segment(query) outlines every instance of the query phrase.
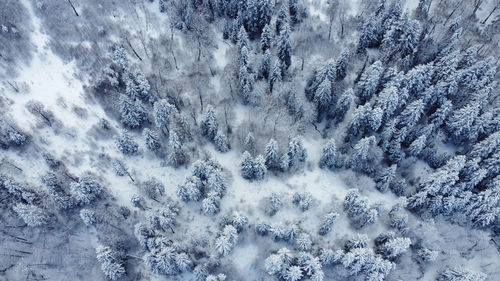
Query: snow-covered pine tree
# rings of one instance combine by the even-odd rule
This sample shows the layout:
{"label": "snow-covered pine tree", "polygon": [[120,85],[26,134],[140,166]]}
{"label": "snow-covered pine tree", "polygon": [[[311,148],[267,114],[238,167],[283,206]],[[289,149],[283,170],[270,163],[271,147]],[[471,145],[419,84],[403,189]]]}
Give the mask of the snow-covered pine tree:
{"label": "snow-covered pine tree", "polygon": [[230,149],[229,142],[227,138],[224,134],[218,133],[217,134],[214,139],[214,143],[216,150],[223,153],[229,151]]}
{"label": "snow-covered pine tree", "polygon": [[252,179],[255,177],[254,162],[249,152],[245,151],[243,154],[243,159],[240,165],[241,169],[241,174],[243,178],[251,180]]}
{"label": "snow-covered pine tree", "polygon": [[278,57],[281,62],[281,68],[282,66],[281,72],[282,76],[285,76],[289,67],[290,67],[291,63],[292,47],[290,33],[290,26],[286,21],[280,29],[279,36],[277,42],[277,53]]}
{"label": "snow-covered pine tree", "polygon": [[266,24],[263,29],[262,32],[260,42],[262,52],[264,53],[271,48],[272,44],[273,37],[271,33],[271,30],[268,24]]}
{"label": "snow-covered pine tree", "polygon": [[18,203],[12,208],[23,220],[27,225],[31,227],[35,227],[44,225],[48,223],[50,219],[50,217],[47,211],[37,206],[28,204]]}
{"label": "snow-covered pine tree", "polygon": [[166,128],[168,131],[169,125],[174,116],[177,111],[175,107],[169,103],[166,99],[160,99],[154,103],[153,110],[153,114],[155,121],[156,126],[161,129]]}
{"label": "snow-covered pine tree", "polygon": [[319,164],[320,168],[327,168],[332,170],[336,168],[340,168],[343,166],[344,162],[343,156],[338,152],[335,143],[334,139],[330,139],[325,145],[322,150],[322,155]]}
{"label": "snow-covered pine tree", "polygon": [[171,151],[169,158],[171,162],[175,166],[183,165],[183,164],[187,162],[187,156],[185,151],[183,150],[182,145],[176,132],[172,131],[169,136],[169,144]]}
{"label": "snow-covered pine tree", "polygon": [[271,58],[270,51],[268,50],[266,50],[261,60],[259,67],[258,74],[260,78],[269,79],[269,78],[271,71]]}
{"label": "snow-covered pine tree", "polygon": [[279,164],[279,149],[278,144],[274,139],[270,139],[269,143],[266,145],[265,152],[265,164],[268,170],[278,170],[280,165]]}
{"label": "snow-covered pine tree", "polygon": [[276,60],[273,66],[271,74],[269,81],[270,85],[270,90],[271,94],[273,92],[273,88],[276,83],[282,80],[282,64],[280,60]]}
{"label": "snow-covered pine tree", "polygon": [[218,127],[218,121],[214,110],[212,106],[208,105],[204,120],[201,122],[200,127],[203,135],[207,136],[210,140],[214,140],[215,136],[217,135]]}
{"label": "snow-covered pine tree", "polygon": [[388,190],[390,185],[395,178],[396,174],[397,165],[395,164],[394,164],[389,167],[381,171],[377,177],[376,182],[376,187],[379,191],[384,192]]}
{"label": "snow-covered pine tree", "polygon": [[121,116],[121,120],[124,125],[131,128],[137,128],[142,126],[143,121],[147,119],[147,112],[144,106],[140,100],[133,101],[125,95],[121,94],[119,98],[119,111]]}
{"label": "snow-covered pine tree", "polygon": [[329,212],[331,213],[326,214],[323,219],[320,227],[319,232],[320,235],[324,235],[328,234],[331,230],[333,226],[337,220],[339,216],[339,214],[334,212]]}
{"label": "snow-covered pine tree", "polygon": [[277,34],[279,34],[281,30],[283,25],[286,23],[288,23],[289,16],[288,15],[287,7],[285,6],[285,2],[282,2],[282,4],[279,9],[275,24],[276,30],[275,30]]}
{"label": "snow-covered pine tree", "polygon": [[336,79],[338,80],[342,80],[346,77],[347,73],[348,62],[350,57],[349,49],[345,49],[337,59],[335,63],[336,75]]}
{"label": "snow-covered pine tree", "polygon": [[157,151],[161,148],[161,144],[159,138],[159,137],[155,132],[148,128],[145,128],[143,131],[143,137],[147,148],[152,151]]}
{"label": "snow-covered pine tree", "polygon": [[369,101],[376,91],[381,77],[383,72],[383,67],[382,62],[376,61],[363,73],[360,80],[356,86],[356,94],[359,98],[361,103],[365,103],[365,102]]}
{"label": "snow-covered pine tree", "polygon": [[115,143],[119,151],[123,153],[125,155],[133,155],[137,153],[138,151],[138,145],[133,139],[127,132],[128,131],[124,131],[120,136],[115,139]]}

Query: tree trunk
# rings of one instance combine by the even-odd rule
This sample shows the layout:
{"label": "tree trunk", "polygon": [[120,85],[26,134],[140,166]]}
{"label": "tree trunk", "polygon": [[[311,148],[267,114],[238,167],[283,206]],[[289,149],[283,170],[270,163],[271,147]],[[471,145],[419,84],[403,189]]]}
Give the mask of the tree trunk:
{"label": "tree trunk", "polygon": [[72,8],[76,16],[80,16],[79,15],[74,6],[72,2],[70,1],[72,0],[67,0],[70,5]]}

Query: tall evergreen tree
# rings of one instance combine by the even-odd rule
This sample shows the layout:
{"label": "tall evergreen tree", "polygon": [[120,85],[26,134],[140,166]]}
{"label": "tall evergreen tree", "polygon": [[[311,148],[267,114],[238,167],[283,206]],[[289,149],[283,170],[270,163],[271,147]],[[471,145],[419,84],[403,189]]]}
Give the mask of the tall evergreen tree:
{"label": "tall evergreen tree", "polygon": [[362,103],[369,101],[376,91],[383,71],[383,67],[381,61],[376,61],[363,73],[360,80],[356,86],[356,94],[360,99]]}
{"label": "tall evergreen tree", "polygon": [[204,120],[201,122],[200,127],[203,135],[207,136],[210,140],[213,140],[217,134],[219,124],[214,110],[212,106],[208,105]]}
{"label": "tall evergreen tree", "polygon": [[290,35],[290,28],[288,23],[284,23],[280,30],[279,37],[277,43],[277,49],[278,57],[281,62],[282,71],[281,72],[281,73],[283,77],[286,73],[291,64],[292,47]]}
{"label": "tall evergreen tree", "polygon": [[271,33],[271,30],[268,24],[266,24],[263,29],[262,32],[260,41],[261,47],[262,52],[265,53],[266,51],[266,50],[270,49],[272,45],[272,41],[273,37]]}

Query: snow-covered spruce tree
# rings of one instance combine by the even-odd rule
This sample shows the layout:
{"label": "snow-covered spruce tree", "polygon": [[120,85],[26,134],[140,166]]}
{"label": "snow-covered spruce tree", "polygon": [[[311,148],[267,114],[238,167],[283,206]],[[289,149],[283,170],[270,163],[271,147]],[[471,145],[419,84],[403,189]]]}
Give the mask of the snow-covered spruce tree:
{"label": "snow-covered spruce tree", "polygon": [[319,164],[320,168],[327,168],[332,170],[337,168],[341,168],[343,166],[344,162],[343,156],[338,152],[335,143],[334,139],[330,139],[325,145],[322,150],[322,155]]}
{"label": "snow-covered spruce tree", "polygon": [[174,116],[177,111],[175,107],[176,106],[171,105],[166,99],[160,99],[154,103],[153,110],[153,114],[155,121],[156,126],[161,129],[167,129],[168,131],[169,125]]}
{"label": "snow-covered spruce tree", "polygon": [[364,53],[366,50],[366,48],[376,47],[376,46],[380,45],[382,38],[383,31],[378,20],[372,15],[365,23],[362,30],[358,43],[357,52],[360,53]]}
{"label": "snow-covered spruce tree", "polygon": [[399,237],[395,237],[393,238],[387,239],[385,242],[377,246],[377,252],[381,254],[384,258],[392,261],[396,260],[399,256],[408,250],[411,244],[411,240],[408,238]]}
{"label": "snow-covered spruce tree", "polygon": [[207,136],[210,140],[214,140],[214,139],[217,134],[218,126],[219,126],[217,118],[214,110],[212,106],[208,105],[204,120],[201,122],[200,126],[202,133],[202,135]]}
{"label": "snow-covered spruce tree", "polygon": [[102,192],[102,188],[98,182],[92,176],[88,175],[84,175],[84,176],[80,178],[78,183],[71,183],[71,191],[74,197],[79,204],[89,204],[96,200]]}
{"label": "snow-covered spruce tree", "polygon": [[289,13],[291,21],[294,24],[299,22],[299,9],[298,0],[289,0]]}
{"label": "snow-covered spruce tree", "polygon": [[142,126],[143,121],[147,119],[147,112],[144,106],[140,100],[135,100],[135,102],[125,95],[121,94],[119,100],[119,109],[122,123],[126,126],[132,128],[137,128]]}
{"label": "snow-covered spruce tree", "polygon": [[272,216],[276,214],[279,211],[283,204],[280,194],[273,192],[266,200],[265,212],[270,216]]}
{"label": "snow-covered spruce tree", "polygon": [[15,212],[20,216],[27,225],[31,227],[35,227],[45,225],[49,222],[50,217],[47,211],[37,206],[28,204],[18,203],[12,207]]}
{"label": "snow-covered spruce tree", "polygon": [[96,215],[94,211],[89,209],[84,209],[80,210],[80,217],[84,223],[85,225],[90,226],[96,224],[97,220],[97,219]]}
{"label": "snow-covered spruce tree", "polygon": [[156,199],[161,196],[165,193],[165,187],[157,178],[153,177],[150,178],[150,179],[146,181],[142,184],[142,188],[149,197],[153,199]]}
{"label": "snow-covered spruce tree", "polygon": [[155,132],[148,128],[145,128],[143,131],[143,137],[147,148],[152,151],[157,151],[161,148],[161,144],[159,138],[159,137]]}
{"label": "snow-covered spruce tree", "polygon": [[271,48],[272,44],[273,38],[271,31],[271,30],[268,24],[266,24],[263,29],[262,32],[260,42],[261,49],[263,53],[264,53]]}
{"label": "snow-covered spruce tree", "polygon": [[129,61],[126,54],[125,50],[123,46],[115,46],[113,53],[112,59],[114,63],[116,63],[122,70],[127,70]]}
{"label": "snow-covered spruce tree", "polygon": [[218,133],[215,137],[213,141],[214,141],[214,143],[216,150],[223,153],[229,151],[230,149],[229,142],[226,136],[223,134]]}
{"label": "snow-covered spruce tree", "polygon": [[279,170],[279,149],[278,144],[274,139],[270,139],[269,143],[266,145],[265,152],[265,164],[268,170],[272,170],[276,171]]}
{"label": "snow-covered spruce tree", "polygon": [[366,248],[368,245],[368,236],[365,234],[358,234],[352,237],[347,240],[344,246],[344,250],[347,252],[349,252],[354,249],[361,248]]}
{"label": "snow-covered spruce tree", "polygon": [[288,151],[287,153],[289,161],[288,168],[292,167],[296,167],[299,163],[304,162],[306,161],[307,157],[307,152],[303,144],[302,138],[299,136],[300,137],[295,137],[291,139],[288,145]]}
{"label": "snow-covered spruce tree", "polygon": [[307,211],[311,206],[313,199],[312,195],[308,192],[304,192],[300,193],[299,192],[295,192],[293,196],[293,198],[292,203],[296,205],[303,211]]}
{"label": "snow-covered spruce tree", "polygon": [[246,137],[244,143],[244,149],[250,153],[251,155],[255,155],[256,151],[255,139],[252,133],[250,132],[249,132]]}
{"label": "snow-covered spruce tree", "polygon": [[377,177],[376,182],[376,187],[379,191],[384,192],[388,190],[390,185],[395,178],[396,174],[397,165],[395,164],[394,164],[389,167],[385,169],[380,171]]}
{"label": "snow-covered spruce tree", "polygon": [[119,254],[115,251],[109,247],[101,245],[97,247],[96,252],[97,256],[97,260],[101,263],[101,268],[106,277],[111,280],[117,280],[123,277],[126,273],[125,269],[123,265],[123,261],[119,258]]}
{"label": "snow-covered spruce tree", "polygon": [[249,180],[254,178],[255,176],[254,165],[254,161],[249,152],[245,151],[243,154],[243,159],[240,165],[241,169],[241,173],[242,177]]}
{"label": "snow-covered spruce tree", "polygon": [[261,60],[258,71],[258,77],[260,78],[269,79],[269,78],[271,71],[271,55],[269,50],[266,50]]}
{"label": "snow-covered spruce tree", "polygon": [[169,276],[170,275],[175,275],[180,273],[180,269],[177,265],[177,261],[178,253],[176,253],[175,249],[167,246],[168,247],[157,247],[152,249],[151,252],[147,253],[145,257],[145,261],[147,265],[151,271],[157,274],[161,274]]}
{"label": "snow-covered spruce tree", "polygon": [[[239,50],[241,54],[241,52],[244,46],[247,50],[247,54],[250,47],[249,44],[249,40],[248,35],[246,31],[244,26],[241,26],[238,32],[237,39],[238,37],[237,45]],[[240,62],[241,64],[241,61]]]}
{"label": "snow-covered spruce tree", "polygon": [[352,89],[348,89],[339,97],[335,106],[334,107],[333,112],[330,113],[332,117],[335,121],[337,123],[339,123],[343,121],[346,114],[350,107],[352,102],[352,98],[354,95],[354,93]]}
{"label": "snow-covered spruce tree", "polygon": [[332,90],[332,84],[328,79],[324,79],[322,83],[318,87],[314,96],[314,100],[313,100],[316,105],[317,115],[317,121],[320,122],[324,115],[328,114],[331,110],[331,108],[335,102],[334,96]]}
{"label": "snow-covered spruce tree", "polygon": [[12,127],[7,127],[9,128],[3,128],[2,132],[9,144],[16,146],[22,146],[26,144],[28,140],[27,135],[26,135],[22,132],[19,130]]}
{"label": "snow-covered spruce tree", "polygon": [[266,174],[267,174],[267,169],[265,164],[265,160],[263,156],[262,155],[258,155],[254,160],[254,172],[255,178],[256,180],[260,180],[264,179]]}
{"label": "snow-covered spruce tree", "polygon": [[289,18],[287,8],[285,5],[285,3],[283,2],[279,9],[275,24],[276,29],[275,30],[276,33],[279,34],[284,24],[288,24]]}
{"label": "snow-covered spruce tree", "polygon": [[270,91],[271,93],[273,92],[273,88],[276,83],[282,81],[282,64],[280,60],[276,60],[273,66],[271,74],[269,80],[270,87]]}
{"label": "snow-covered spruce tree", "polygon": [[320,227],[319,232],[320,235],[324,235],[328,234],[331,230],[333,226],[337,220],[339,216],[339,214],[334,212],[329,212],[331,213],[326,214],[323,219]]}
{"label": "snow-covered spruce tree", "polygon": [[178,215],[179,209],[173,205],[167,204],[166,206],[158,209],[148,211],[146,215],[150,225],[156,229],[165,231],[172,228],[172,226],[176,224],[176,216]]}
{"label": "snow-covered spruce tree", "polygon": [[229,237],[228,237],[224,235],[220,235],[215,241],[214,245],[215,249],[215,250],[219,256],[224,257],[228,255],[232,250],[233,249],[233,245],[230,241]]}
{"label": "snow-covered spruce tree", "polygon": [[133,155],[137,153],[138,151],[138,145],[127,132],[128,131],[124,131],[120,136],[115,139],[115,143],[117,147],[117,149],[125,155]]}
{"label": "snow-covered spruce tree", "polygon": [[269,24],[273,13],[273,4],[271,0],[247,0],[246,19],[245,24],[247,28],[252,39],[256,38],[260,35],[266,25],[267,26]]}
{"label": "snow-covered spruce tree", "polygon": [[178,166],[182,165],[187,162],[187,156],[185,151],[183,150],[182,145],[176,132],[172,131],[169,136],[169,144],[171,151],[169,155],[169,158],[171,162],[174,166]]}
{"label": "snow-covered spruce tree", "polygon": [[369,154],[371,154],[371,148],[376,144],[376,140],[374,136],[369,137],[365,137],[359,140],[355,146],[351,155],[348,163],[350,167],[354,170],[368,173],[369,174],[374,171],[374,167],[370,165],[371,159],[369,158],[374,156]]}
{"label": "snow-covered spruce tree", "polygon": [[205,199],[202,200],[202,209],[204,214],[210,216],[217,214],[220,210],[219,203],[220,198],[216,192],[210,192]]}
{"label": "snow-covered spruce tree", "polygon": [[346,77],[347,73],[348,62],[350,57],[349,49],[345,49],[337,59],[335,63],[336,75],[336,79],[338,80],[342,80]]}
{"label": "snow-covered spruce tree", "polygon": [[291,64],[292,47],[290,35],[290,27],[288,23],[284,23],[280,30],[279,35],[277,42],[277,53],[278,57],[281,62],[281,75],[284,76],[286,75],[287,71]]}
{"label": "snow-covered spruce tree", "polygon": [[365,102],[369,101],[376,91],[381,77],[383,72],[383,67],[382,62],[376,61],[363,73],[360,80],[356,85],[356,94],[359,98],[361,103],[365,104]]}

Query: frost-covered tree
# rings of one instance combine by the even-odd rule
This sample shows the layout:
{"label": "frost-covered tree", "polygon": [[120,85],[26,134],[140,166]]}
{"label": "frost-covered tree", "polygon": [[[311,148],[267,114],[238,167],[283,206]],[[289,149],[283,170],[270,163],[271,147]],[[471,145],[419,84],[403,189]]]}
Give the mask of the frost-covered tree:
{"label": "frost-covered tree", "polygon": [[20,216],[27,225],[31,227],[35,227],[45,225],[49,222],[50,217],[47,211],[37,206],[28,204],[18,203],[12,207],[15,212]]}
{"label": "frost-covered tree", "polygon": [[115,139],[115,143],[119,151],[123,153],[125,155],[133,155],[137,153],[138,151],[138,145],[129,134],[125,131],[119,137]]}
{"label": "frost-covered tree", "polygon": [[368,48],[377,46],[381,43],[383,31],[379,23],[376,18],[372,16],[365,23],[362,30],[361,35],[358,42],[357,53],[364,53],[367,47]]}
{"label": "frost-covered tree", "polygon": [[332,93],[332,84],[328,79],[324,79],[322,83],[318,87],[314,96],[314,101],[316,105],[317,111],[317,122],[321,121],[322,117],[330,112],[333,105],[335,101],[334,97]]}
{"label": "frost-covered tree", "polygon": [[183,165],[183,164],[187,162],[187,157],[186,153],[182,147],[182,145],[176,132],[172,131],[169,136],[169,144],[171,151],[169,158],[171,162],[175,166]]}
{"label": "frost-covered tree", "polygon": [[336,61],[335,63],[336,75],[336,79],[341,80],[342,80],[346,77],[347,73],[347,69],[348,63],[350,56],[349,50],[345,49],[347,50],[344,50]]}
{"label": "frost-covered tree", "polygon": [[83,204],[89,204],[98,198],[98,197],[102,192],[102,188],[98,182],[93,177],[89,175],[85,175],[79,179],[79,183],[71,183],[71,191],[74,197],[78,203]]}
{"label": "frost-covered tree", "polygon": [[397,165],[395,164],[394,164],[389,167],[383,170],[381,170],[376,180],[376,187],[379,191],[384,192],[388,190],[390,185],[395,178],[396,174]]}
{"label": "frost-covered tree", "polygon": [[260,42],[261,49],[263,53],[264,53],[271,48],[272,44],[273,37],[271,31],[271,30],[268,24],[266,24],[263,29],[262,32]]}
{"label": "frost-covered tree", "polygon": [[367,247],[368,243],[368,236],[365,234],[356,234],[358,235],[352,237],[347,240],[344,246],[345,251],[348,252],[354,249]]}
{"label": "frost-covered tree", "polygon": [[232,251],[233,245],[230,241],[229,237],[228,237],[224,235],[220,235],[216,240],[214,244],[217,254],[222,257],[226,256]]}
{"label": "frost-covered tree", "polygon": [[253,179],[254,177],[254,162],[249,152],[245,151],[243,154],[243,159],[240,165],[241,170],[241,174],[243,178],[248,179]]}
{"label": "frost-covered tree", "polygon": [[286,73],[291,64],[292,47],[290,35],[290,28],[288,23],[284,23],[280,30],[279,35],[276,46],[277,48],[277,53],[278,57],[281,62],[281,73],[284,77]]}
{"label": "frost-covered tree", "polygon": [[255,138],[251,132],[249,132],[246,137],[244,143],[244,149],[250,153],[250,154],[254,155],[256,152]]}
{"label": "frost-covered tree", "polygon": [[288,24],[288,10],[284,2],[283,2],[279,9],[275,24],[276,30],[274,31],[279,34],[284,24]]}
{"label": "frost-covered tree", "polygon": [[142,126],[143,121],[147,119],[147,112],[145,107],[140,100],[135,100],[135,102],[125,95],[121,94],[119,98],[119,109],[122,123],[126,126],[132,128],[137,128]]}
{"label": "frost-covered tree", "polygon": [[402,254],[408,250],[411,244],[411,240],[408,238],[399,237],[395,237],[395,238],[388,239],[387,241],[377,247],[377,251],[385,258],[392,261],[396,259]]}
{"label": "frost-covered tree", "polygon": [[313,200],[312,196],[309,192],[305,192],[301,193],[298,192],[294,193],[292,202],[299,207],[300,207],[301,210],[304,211],[308,210],[311,206]]}
{"label": "frost-covered tree", "polygon": [[246,19],[245,24],[249,32],[252,39],[258,37],[266,26],[269,24],[273,13],[273,2],[270,0],[247,0]]}
{"label": "frost-covered tree", "polygon": [[266,50],[261,60],[258,71],[259,71],[258,74],[260,78],[263,78],[267,80],[269,78],[271,71],[271,55],[269,50]]}
{"label": "frost-covered tree", "polygon": [[143,131],[143,137],[147,148],[152,151],[158,151],[161,147],[161,143],[159,139],[159,136],[153,131],[148,128],[145,128]]}
{"label": "frost-covered tree", "polygon": [[146,181],[142,184],[142,187],[146,193],[150,198],[155,199],[161,196],[165,193],[165,187],[157,178],[153,177]]}
{"label": "frost-covered tree", "polygon": [[84,223],[85,225],[90,226],[96,224],[97,220],[97,219],[96,215],[94,211],[89,209],[84,209],[80,210],[80,217]]}
{"label": "frost-covered tree", "polygon": [[320,227],[319,232],[320,235],[324,235],[328,234],[331,230],[333,226],[337,220],[339,216],[339,214],[334,212],[329,212],[331,213],[326,214],[323,219]]}
{"label": "frost-covered tree", "polygon": [[152,249],[154,250],[145,255],[145,262],[152,272],[159,274],[170,275],[174,275],[180,273],[180,270],[177,264],[176,260],[177,254],[174,248],[170,247],[160,247]]}
{"label": "frost-covered tree", "polygon": [[362,103],[369,101],[376,91],[381,77],[383,73],[383,67],[382,62],[376,61],[363,73],[360,80],[356,85],[356,94],[360,99]]}
{"label": "frost-covered tree", "polygon": [[226,152],[230,150],[229,143],[229,142],[226,136],[223,134],[218,133],[215,137],[214,140],[214,144],[216,148],[219,152]]}
{"label": "frost-covered tree", "polygon": [[159,128],[164,129],[162,128],[168,129],[168,128],[173,117],[177,111],[175,107],[176,106],[171,105],[168,101],[164,99],[160,99],[154,103],[153,110],[153,114],[155,121],[156,126]]}
{"label": "frost-covered tree", "polygon": [[204,214],[210,216],[218,213],[220,209],[219,204],[220,206],[219,202],[220,198],[216,192],[210,192],[205,199],[202,200],[202,209]]}
{"label": "frost-covered tree", "polygon": [[204,120],[201,123],[200,127],[203,135],[207,136],[210,140],[214,140],[214,139],[217,134],[218,126],[219,126],[217,118],[214,110],[212,106],[208,105]]}
{"label": "frost-covered tree", "polygon": [[346,114],[350,107],[352,102],[352,98],[354,95],[354,93],[352,89],[348,89],[339,97],[332,113],[331,114],[337,124],[343,121]]}
{"label": "frost-covered tree", "polygon": [[370,151],[372,147],[376,144],[376,140],[374,136],[369,137],[365,137],[358,141],[354,148],[348,163],[351,168],[355,170],[369,172],[374,168],[372,167],[368,167],[370,158],[372,156]]}
{"label": "frost-covered tree", "polygon": [[269,143],[266,145],[265,152],[265,164],[268,170],[278,170],[279,168],[279,149],[278,144],[274,139],[270,139]]}
{"label": "frost-covered tree", "polygon": [[421,135],[410,144],[409,149],[410,155],[414,156],[418,156],[423,150],[426,147],[427,143],[427,136],[425,135]]}
{"label": "frost-covered tree", "polygon": [[270,216],[272,216],[276,214],[279,211],[283,204],[280,194],[273,192],[267,199],[266,205],[265,208],[266,213]]}
{"label": "frost-covered tree", "polygon": [[270,88],[270,92],[273,92],[273,88],[276,83],[282,80],[282,64],[280,60],[276,60],[273,66],[270,78],[269,77]]}
{"label": "frost-covered tree", "polygon": [[97,256],[97,260],[101,263],[101,268],[106,277],[111,280],[117,280],[123,277],[126,273],[123,263],[119,257],[119,254],[114,250],[109,247],[101,245],[97,247],[96,252]]}
{"label": "frost-covered tree", "polygon": [[260,180],[264,179],[266,174],[267,174],[267,169],[265,164],[265,160],[263,156],[262,155],[258,155],[254,160],[254,176],[256,180]]}
{"label": "frost-covered tree", "polygon": [[335,143],[334,139],[330,139],[325,145],[322,150],[322,155],[320,160],[319,165],[322,168],[327,168],[332,170],[336,168],[340,168],[343,166],[344,162],[343,156],[338,152]]}
{"label": "frost-covered tree", "polygon": [[305,162],[307,158],[307,152],[303,144],[302,138],[300,137],[293,137],[295,138],[291,139],[288,145],[288,150],[287,154],[289,159],[289,163],[288,165],[289,167],[293,167],[297,166],[300,162]]}

